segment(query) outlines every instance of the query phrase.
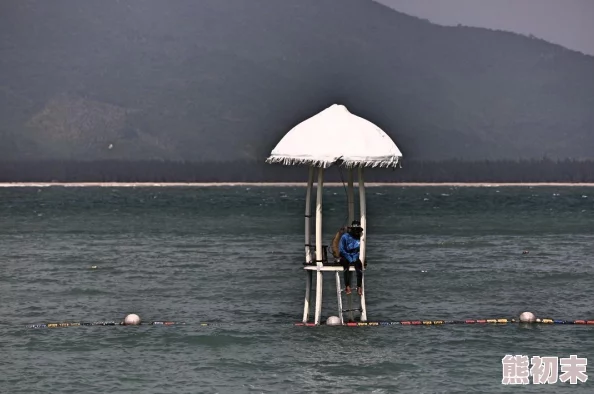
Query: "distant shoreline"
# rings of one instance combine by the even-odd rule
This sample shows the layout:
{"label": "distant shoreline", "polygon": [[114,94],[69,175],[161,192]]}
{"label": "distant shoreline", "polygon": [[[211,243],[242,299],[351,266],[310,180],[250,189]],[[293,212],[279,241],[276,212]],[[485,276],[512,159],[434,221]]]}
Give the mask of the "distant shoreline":
{"label": "distant shoreline", "polygon": [[[0,187],[8,188],[13,187],[233,187],[237,186],[246,187],[307,187],[307,182],[272,182],[268,183],[264,182],[194,182],[190,183],[176,182],[160,182],[158,183],[152,182],[44,182],[15,182],[11,183],[0,183]],[[544,187],[594,187],[594,183],[553,183],[549,182],[537,183],[521,182],[523,183],[505,183],[487,182],[465,183],[460,182],[438,183],[413,183],[409,182],[395,183],[384,183],[370,182],[365,184],[366,187]],[[342,187],[343,183],[338,182],[323,183],[325,187]]]}

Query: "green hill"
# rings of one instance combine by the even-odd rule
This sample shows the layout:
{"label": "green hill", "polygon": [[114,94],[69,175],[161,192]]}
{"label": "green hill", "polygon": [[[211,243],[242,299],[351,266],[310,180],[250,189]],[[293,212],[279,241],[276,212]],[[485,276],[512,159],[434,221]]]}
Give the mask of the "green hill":
{"label": "green hill", "polygon": [[594,157],[594,58],[537,39],[504,32],[465,27],[442,27],[395,11],[368,0],[304,0],[293,2],[272,0],[128,1],[4,0],[0,14],[0,156],[5,159],[48,158],[81,160],[108,159],[236,160],[265,157],[280,137],[297,123],[336,102],[346,105],[351,111],[376,123],[392,136],[408,159],[447,159],[590,158]]}

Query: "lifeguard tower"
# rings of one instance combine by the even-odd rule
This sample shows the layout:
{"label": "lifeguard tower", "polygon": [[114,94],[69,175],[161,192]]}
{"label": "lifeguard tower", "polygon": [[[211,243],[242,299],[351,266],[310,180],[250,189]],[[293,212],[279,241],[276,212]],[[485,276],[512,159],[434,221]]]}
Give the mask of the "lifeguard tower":
{"label": "lifeguard tower", "polygon": [[[397,167],[402,157],[400,150],[388,135],[374,124],[349,112],[345,106],[335,104],[297,125],[286,134],[272,151],[266,163],[280,163],[284,165],[307,165],[309,169],[305,207],[305,259],[306,285],[303,318],[303,323],[308,323],[310,308],[313,273],[316,272],[315,325],[319,325],[321,316],[323,281],[323,272],[335,272],[339,323],[344,324],[342,304],[342,293],[340,280],[343,267],[332,258],[328,260],[328,246],[324,244],[322,230],[322,197],[324,170],[333,165],[343,166],[348,169],[347,201],[348,205],[348,224],[352,222],[355,216],[354,203],[354,172],[357,171],[360,208],[360,222],[364,230],[360,243],[360,259],[364,264],[363,269],[365,273],[366,265],[367,224],[364,173],[364,167]],[[315,244],[311,243],[312,216],[311,211],[311,196],[317,168],[315,228]],[[364,274],[363,279],[363,292],[360,302],[360,321],[367,321],[365,298]],[[354,272],[354,267],[349,268]]]}

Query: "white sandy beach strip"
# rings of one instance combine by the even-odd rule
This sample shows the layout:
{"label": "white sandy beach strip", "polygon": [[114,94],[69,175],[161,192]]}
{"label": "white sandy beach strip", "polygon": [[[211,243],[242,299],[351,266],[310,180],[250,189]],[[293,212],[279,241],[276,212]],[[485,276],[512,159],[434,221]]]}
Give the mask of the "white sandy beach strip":
{"label": "white sandy beach strip", "polygon": [[[232,187],[236,186],[249,187],[306,187],[307,183],[291,182],[274,182],[268,183],[264,182],[208,183],[142,183],[110,182],[84,182],[80,183],[58,182],[17,182],[13,183],[0,183],[0,187],[16,188],[17,187],[35,187],[39,188],[46,187],[107,187],[111,188],[128,187]],[[544,187],[593,187],[594,183],[380,183],[370,183],[365,184],[366,187]],[[324,187],[342,187],[344,184],[337,182],[324,183]]]}

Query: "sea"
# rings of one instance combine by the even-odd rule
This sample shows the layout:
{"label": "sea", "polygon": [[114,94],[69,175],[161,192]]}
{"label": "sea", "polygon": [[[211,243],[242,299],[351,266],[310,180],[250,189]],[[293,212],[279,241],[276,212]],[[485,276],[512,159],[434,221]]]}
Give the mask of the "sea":
{"label": "sea", "polygon": [[[0,187],[0,393],[313,393],[592,393],[594,384],[594,324],[474,324],[402,325],[397,322],[416,320],[517,319],[522,312],[532,312],[537,318],[569,321],[594,319],[594,188],[553,186],[475,187],[435,186],[380,186],[367,188],[367,265],[365,280],[368,321],[385,323],[372,326],[340,327],[323,325],[315,327],[295,326],[302,321],[306,278],[303,268],[305,187],[246,185],[202,187]],[[323,188],[324,242],[328,243],[347,220],[346,192],[342,186]],[[338,314],[334,275],[325,274],[322,320]],[[587,361],[586,382],[566,380],[565,358],[574,355]],[[48,323],[120,322],[132,312],[144,321],[140,326],[88,325],[47,328]],[[543,373],[528,374],[535,357],[552,357],[549,384],[533,383]],[[505,356],[516,357],[517,364],[508,366]],[[166,321],[173,325],[150,325]]]}

